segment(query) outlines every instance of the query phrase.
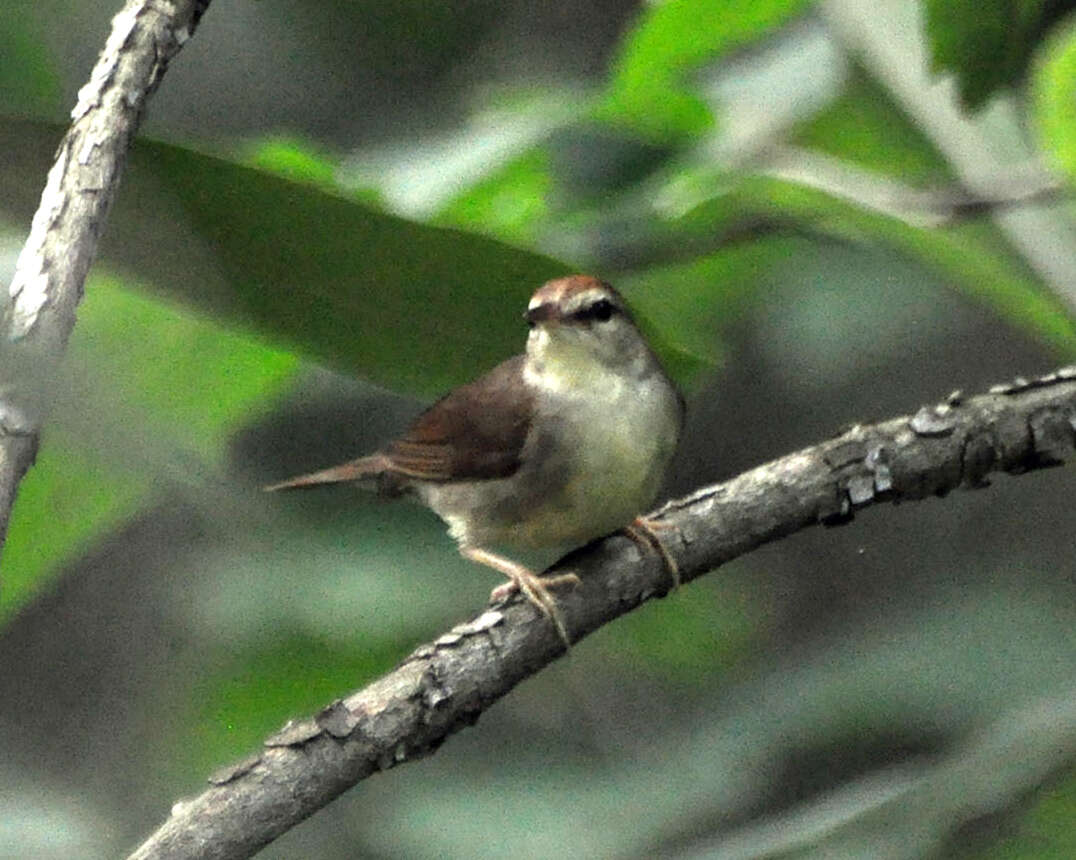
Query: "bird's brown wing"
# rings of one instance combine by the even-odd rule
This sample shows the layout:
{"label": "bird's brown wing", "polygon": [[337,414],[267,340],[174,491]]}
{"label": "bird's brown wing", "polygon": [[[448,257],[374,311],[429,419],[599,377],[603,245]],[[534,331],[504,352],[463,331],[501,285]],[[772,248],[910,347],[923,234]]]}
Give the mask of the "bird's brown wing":
{"label": "bird's brown wing", "polygon": [[534,400],[523,385],[522,372],[524,356],[520,355],[506,361],[475,381],[454,390],[422,413],[403,437],[389,445],[383,452],[390,465],[390,470],[402,476],[430,481],[477,480],[508,477],[518,469],[520,455],[529,429]]}

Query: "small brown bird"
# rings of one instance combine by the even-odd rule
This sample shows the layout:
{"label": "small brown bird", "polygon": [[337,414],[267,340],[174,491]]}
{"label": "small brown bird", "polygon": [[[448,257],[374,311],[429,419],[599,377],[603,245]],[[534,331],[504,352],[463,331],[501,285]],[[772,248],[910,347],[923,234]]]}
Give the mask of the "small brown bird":
{"label": "small brown bird", "polygon": [[622,297],[613,287],[591,276],[576,275],[549,281],[535,292],[524,316],[530,328],[525,353],[509,359],[475,381],[453,390],[422,413],[404,436],[378,452],[335,467],[274,484],[266,490],[291,489],[338,482],[369,481],[385,495],[413,494],[445,521],[463,556],[503,573],[510,581],[494,590],[490,599],[499,600],[519,589],[552,622],[567,645],[571,640],[549,587],[579,582],[574,573],[542,578],[524,566],[490,550],[489,546],[544,547],[579,545],[625,526],[630,537],[658,549],[678,581],[677,570],[654,533],[653,524],[637,516],[652,502],[675,449],[683,425],[684,402],[634,322]]}

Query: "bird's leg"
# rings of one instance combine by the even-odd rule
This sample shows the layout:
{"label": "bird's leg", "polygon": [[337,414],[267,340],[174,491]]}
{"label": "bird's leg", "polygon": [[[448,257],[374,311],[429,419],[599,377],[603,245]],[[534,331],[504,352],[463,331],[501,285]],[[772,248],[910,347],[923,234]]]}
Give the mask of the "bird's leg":
{"label": "bird's leg", "polygon": [[510,581],[499,586],[491,592],[491,601],[502,601],[516,591],[521,592],[533,605],[553,623],[567,648],[571,643],[562,615],[548,588],[565,584],[578,585],[580,581],[577,575],[571,573],[543,578],[536,575],[523,565],[483,549],[471,546],[460,546],[460,552],[465,558],[492,568],[505,575]]}
{"label": "bird's leg", "polygon": [[624,533],[643,550],[649,550],[656,551],[662,559],[671,576],[674,590],[681,586],[681,578],[679,568],[676,562],[659,538],[658,533],[664,531],[674,531],[679,533],[678,527],[673,524],[661,520],[651,519],[640,515],[629,525],[623,529]]}

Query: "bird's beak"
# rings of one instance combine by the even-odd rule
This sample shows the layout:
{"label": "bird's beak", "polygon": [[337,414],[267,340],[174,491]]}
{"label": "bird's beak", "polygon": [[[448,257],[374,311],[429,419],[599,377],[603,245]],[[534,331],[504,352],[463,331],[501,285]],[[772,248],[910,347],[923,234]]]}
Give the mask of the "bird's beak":
{"label": "bird's beak", "polygon": [[556,305],[552,303],[544,303],[528,309],[523,315],[528,324],[533,326],[539,324],[558,320],[559,316]]}

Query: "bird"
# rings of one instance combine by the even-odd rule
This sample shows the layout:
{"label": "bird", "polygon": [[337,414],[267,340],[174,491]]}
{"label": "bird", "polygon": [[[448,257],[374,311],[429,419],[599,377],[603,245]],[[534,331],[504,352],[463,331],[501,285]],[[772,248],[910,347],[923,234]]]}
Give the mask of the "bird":
{"label": "bird", "polygon": [[551,588],[580,583],[575,573],[543,577],[492,548],[575,547],[618,530],[659,552],[678,585],[678,570],[656,533],[665,526],[640,515],[655,499],[682,432],[686,402],[639,329],[621,293],[598,277],[577,274],[550,280],[535,291],[523,316],[529,329],[524,352],[501,363],[482,376],[449,392],[419,415],[403,435],[376,452],[333,467],[281,481],[264,488],[273,491],[347,482],[371,485],[383,496],[413,495],[444,520],[463,557],[502,573],[508,580],[490,594],[495,603],[520,591],[554,626],[567,648],[572,642]]}

